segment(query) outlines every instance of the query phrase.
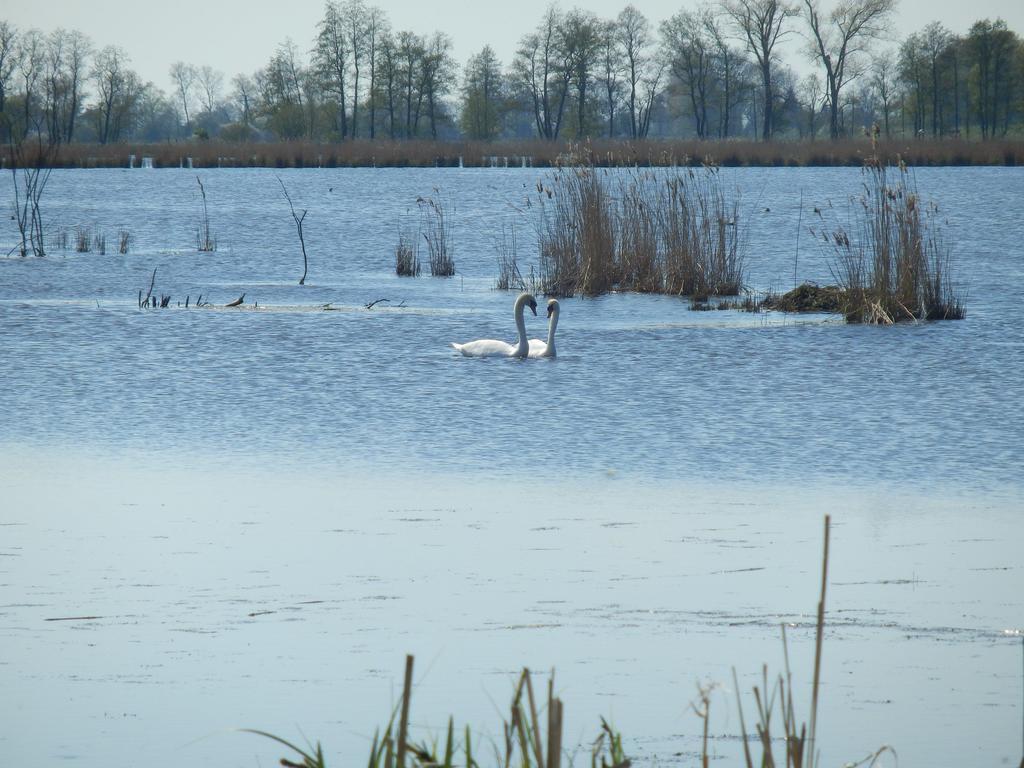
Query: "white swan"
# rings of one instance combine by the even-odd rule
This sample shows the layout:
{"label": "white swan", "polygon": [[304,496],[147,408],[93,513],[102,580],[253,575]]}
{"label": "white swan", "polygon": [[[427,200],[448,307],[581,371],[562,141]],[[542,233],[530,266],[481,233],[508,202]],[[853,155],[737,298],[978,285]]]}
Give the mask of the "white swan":
{"label": "white swan", "polygon": [[533,295],[524,292],[516,300],[514,307],[514,316],[519,335],[518,343],[514,345],[500,340],[486,339],[475,340],[464,344],[452,343],[451,346],[465,356],[476,357],[489,357],[493,356],[526,358],[529,352],[529,344],[527,340],[524,316],[524,309],[527,305],[536,316],[536,301]]}
{"label": "white swan", "polygon": [[546,342],[539,339],[530,339],[528,356],[532,358],[545,357],[556,357],[555,338],[555,334],[557,326],[560,308],[559,303],[556,299],[550,299],[547,304],[548,326],[548,336]]}

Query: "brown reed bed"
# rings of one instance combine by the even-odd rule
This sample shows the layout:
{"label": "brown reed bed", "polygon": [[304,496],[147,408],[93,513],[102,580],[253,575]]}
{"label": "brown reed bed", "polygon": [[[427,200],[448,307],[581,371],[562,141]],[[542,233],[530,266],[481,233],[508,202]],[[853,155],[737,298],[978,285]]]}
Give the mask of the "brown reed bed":
{"label": "brown reed bed", "polygon": [[727,193],[716,167],[673,169],[666,172],[635,168],[622,176],[588,163],[573,162],[560,167],[548,185],[537,184],[542,217],[538,236],[541,289],[550,296],[597,295],[615,290],[691,296],[704,301],[709,295],[736,295],[741,291],[743,276],[738,202]]}
{"label": "brown reed bed", "polygon": [[[571,142],[532,139],[495,141],[353,140],[337,143],[306,141],[259,142],[230,142],[215,140],[166,143],[61,144],[54,157],[41,158],[48,167],[81,168],[128,167],[130,156],[152,159],[153,168],[267,167],[272,168],[344,167],[555,167],[573,152]],[[709,160],[724,166],[861,166],[868,157],[877,155],[882,162],[895,163],[900,158],[914,166],[1003,165],[1014,166],[1024,163],[1024,140],[1011,138],[979,142],[960,138],[926,139],[907,138],[880,140],[874,149],[869,138],[856,137],[834,141],[785,141],[761,142],[746,140],[701,141],[690,139],[652,139],[637,141],[618,139],[594,139],[589,142],[592,151],[590,162],[598,167],[698,166]],[[0,148],[0,166],[11,167],[10,148]]]}

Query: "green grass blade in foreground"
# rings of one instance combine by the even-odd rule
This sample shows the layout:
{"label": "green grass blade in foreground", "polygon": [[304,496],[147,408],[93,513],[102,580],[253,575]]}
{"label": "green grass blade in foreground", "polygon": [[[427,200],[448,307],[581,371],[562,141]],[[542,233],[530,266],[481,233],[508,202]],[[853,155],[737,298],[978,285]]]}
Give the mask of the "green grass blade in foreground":
{"label": "green grass blade in foreground", "polygon": [[[288,741],[271,733],[255,729],[244,728],[240,731],[262,736],[277,742],[291,749],[303,758],[302,768],[325,768],[325,764],[320,743],[318,742],[315,748],[316,755],[311,755],[302,749]],[[282,759],[282,765],[292,764],[286,762]]]}

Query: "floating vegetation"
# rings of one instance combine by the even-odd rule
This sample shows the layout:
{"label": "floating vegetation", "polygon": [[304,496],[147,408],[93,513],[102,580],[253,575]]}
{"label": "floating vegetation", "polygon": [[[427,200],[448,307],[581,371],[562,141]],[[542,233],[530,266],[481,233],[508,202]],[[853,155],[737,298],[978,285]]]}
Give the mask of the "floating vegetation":
{"label": "floating vegetation", "polygon": [[762,303],[763,308],[785,312],[796,313],[812,312],[833,313],[843,312],[847,299],[845,291],[839,286],[834,285],[822,286],[812,283],[804,283],[784,294],[780,295],[770,294],[766,295]]}

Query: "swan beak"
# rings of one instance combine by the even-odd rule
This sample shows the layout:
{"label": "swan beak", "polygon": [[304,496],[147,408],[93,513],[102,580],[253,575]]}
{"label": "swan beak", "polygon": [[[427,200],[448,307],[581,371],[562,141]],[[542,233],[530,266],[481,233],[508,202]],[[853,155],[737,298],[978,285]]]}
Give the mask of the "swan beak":
{"label": "swan beak", "polygon": [[549,318],[552,316],[553,312],[553,308],[549,306],[547,310],[547,317]]}
{"label": "swan beak", "polygon": [[531,304],[530,307],[533,314],[535,316],[537,315],[536,306],[536,304]]}

